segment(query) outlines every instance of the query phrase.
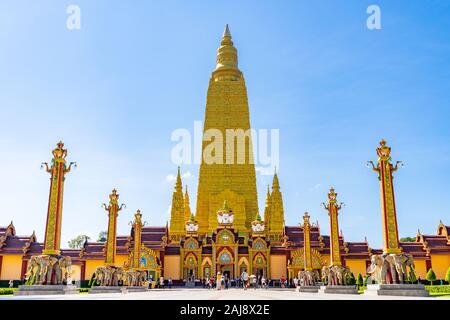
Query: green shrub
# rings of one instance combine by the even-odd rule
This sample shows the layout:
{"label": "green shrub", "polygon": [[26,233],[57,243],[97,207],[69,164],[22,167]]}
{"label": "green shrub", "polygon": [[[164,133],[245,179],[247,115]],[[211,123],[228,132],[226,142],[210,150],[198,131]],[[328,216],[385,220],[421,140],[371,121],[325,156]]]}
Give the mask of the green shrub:
{"label": "green shrub", "polygon": [[364,278],[363,285],[365,287],[367,287],[368,281],[371,276],[370,275],[366,275]]}
{"label": "green shrub", "polygon": [[89,288],[80,288],[78,289],[79,293],[88,293],[89,292]]}
{"label": "green shrub", "polygon": [[89,288],[93,286],[97,286],[98,284],[97,285],[97,280],[95,276],[95,273],[93,273],[88,284],[88,286]]}
{"label": "green shrub", "polygon": [[436,276],[433,270],[430,268],[428,272],[427,271],[426,280],[430,281],[432,287],[433,284],[433,280],[434,281],[436,280]]}
{"label": "green shrub", "polygon": [[431,286],[425,286],[425,289],[429,291],[430,294],[450,294],[450,285],[433,285],[435,286],[429,285]]}
{"label": "green shrub", "polygon": [[362,276],[359,272],[356,282],[356,284],[358,288],[364,285],[364,281]]}
{"label": "green shrub", "polygon": [[0,288],[0,295],[5,295],[14,294],[12,293],[16,290],[15,289],[9,288]]}
{"label": "green shrub", "polygon": [[412,269],[409,274],[408,280],[410,283],[414,283],[417,282],[417,278],[414,271]]}
{"label": "green shrub", "polygon": [[449,283],[450,285],[450,267],[449,267],[446,273],[445,277],[445,281]]}
{"label": "green shrub", "polygon": [[347,277],[346,282],[347,285],[354,285],[356,284],[356,280],[354,275],[353,273],[349,273],[351,274]]}

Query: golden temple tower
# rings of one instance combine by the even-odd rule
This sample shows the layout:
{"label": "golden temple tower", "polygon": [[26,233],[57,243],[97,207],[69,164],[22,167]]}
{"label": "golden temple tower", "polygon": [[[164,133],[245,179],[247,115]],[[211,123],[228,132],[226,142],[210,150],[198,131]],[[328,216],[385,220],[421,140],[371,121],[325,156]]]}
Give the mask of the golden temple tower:
{"label": "golden temple tower", "polygon": [[378,156],[377,165],[376,167],[372,161],[369,161],[374,171],[378,173],[378,177],[380,182],[380,188],[382,215],[383,241],[383,252],[387,254],[398,254],[402,252],[401,248],[399,247],[398,232],[393,183],[393,177],[392,173],[398,169],[398,164],[402,163],[398,160],[394,166],[391,162],[391,148],[387,146],[385,140],[381,140],[380,145],[376,150]]}
{"label": "golden temple tower", "polygon": [[271,214],[270,216],[271,204],[271,200],[270,187],[268,184],[267,190],[265,203],[264,214],[264,223],[267,231],[268,230],[270,229],[270,222]]}
{"label": "golden temple tower", "polygon": [[119,194],[118,194],[116,189],[113,189],[111,194],[109,196],[109,205],[103,204],[102,205],[108,213],[108,225],[106,246],[105,259],[105,265],[115,265],[116,250],[117,220],[118,213],[123,209],[124,204],[118,205]]}
{"label": "golden temple tower", "polygon": [[67,149],[64,149],[64,143],[61,141],[57,143],[57,147],[52,151],[53,157],[50,168],[46,162],[41,165],[46,167],[46,171],[51,174],[50,194],[49,199],[45,235],[44,246],[42,254],[49,255],[60,255],[60,249],[61,229],[62,221],[62,215],[63,195],[65,176],[71,170],[71,166],[76,163],[71,161],[67,168],[66,163]]}
{"label": "golden temple tower", "polygon": [[309,212],[305,212],[303,219],[303,224],[304,246],[304,263],[305,263],[304,267],[306,271],[313,270],[313,267],[311,249],[310,231],[311,227],[310,222],[310,217],[308,213]]}
{"label": "golden temple tower", "polygon": [[139,268],[139,265],[141,253],[141,233],[143,224],[142,221],[142,215],[138,209],[135,215],[135,219],[133,222],[133,236],[134,240],[133,257],[132,268]]}
{"label": "golden temple tower", "polygon": [[185,234],[185,222],[186,224],[185,213],[184,200],[182,186],[181,176],[180,171],[180,167],[178,167],[178,170],[175,187],[172,198],[171,213],[169,229],[170,239],[173,242],[179,242],[181,237],[181,236]]}
{"label": "golden temple tower", "polygon": [[272,192],[267,194],[266,205],[269,204],[271,209],[267,210],[268,213],[268,217],[267,219],[269,223],[268,228],[268,235],[270,240],[275,244],[281,243],[284,233],[284,210],[283,205],[282,194],[280,188],[278,177],[276,171],[273,178],[272,188]]}
{"label": "golden temple tower", "polygon": [[340,266],[342,265],[340,252],[339,241],[338,211],[342,208],[342,204],[338,204],[336,199],[337,195],[335,192],[334,188],[330,188],[330,192],[328,194],[328,204],[323,203],[324,208],[328,211],[330,222],[330,266]]}
{"label": "golden temple tower", "polygon": [[[238,68],[237,50],[234,46],[228,25],[226,25],[217,54],[217,62],[216,67],[211,76],[208,87],[202,145],[202,160],[200,165],[196,212],[196,216],[200,228],[199,233],[212,232],[217,226],[216,213],[226,199],[235,212],[234,228],[241,232],[251,232],[251,223],[258,210],[255,167],[253,161],[253,150],[251,137],[249,133],[250,121],[246,86],[243,74]],[[224,141],[218,141],[216,134],[220,134]],[[237,135],[241,133],[241,138]]]}
{"label": "golden temple tower", "polygon": [[184,201],[184,209],[185,215],[184,213],[185,221],[185,222],[189,220],[190,220],[191,215],[190,202],[189,198],[187,184],[185,188]]}

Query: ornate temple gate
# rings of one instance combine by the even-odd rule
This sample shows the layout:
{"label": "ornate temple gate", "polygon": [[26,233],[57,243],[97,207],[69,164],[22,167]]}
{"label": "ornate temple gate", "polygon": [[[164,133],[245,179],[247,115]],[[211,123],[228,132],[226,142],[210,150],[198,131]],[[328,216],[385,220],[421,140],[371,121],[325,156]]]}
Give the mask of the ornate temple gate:
{"label": "ornate temple gate", "polygon": [[222,275],[227,274],[230,280],[236,277],[238,265],[238,244],[235,239],[233,232],[228,229],[223,229],[218,232],[215,244],[214,241],[212,246],[213,256],[213,262],[214,260],[213,269],[214,275],[215,277],[219,271]]}
{"label": "ornate temple gate", "polygon": [[[298,272],[304,270],[305,263],[304,258],[304,248],[301,248],[291,252],[291,257],[288,262],[288,280],[292,279],[298,275]],[[311,249],[313,269],[318,270],[320,274],[322,268],[326,263],[320,253],[316,249]]]}
{"label": "ornate temple gate", "polygon": [[196,237],[190,237],[185,240],[184,245],[180,250],[181,257],[180,272],[182,279],[192,282],[203,277],[202,270],[201,259],[202,255],[200,246]]}
{"label": "ornate temple gate", "polygon": [[141,247],[141,251],[139,261],[139,267],[134,269],[142,270],[147,272],[147,276],[149,277],[151,276],[153,280],[158,280],[161,276],[161,271],[162,269],[157,254],[154,250],[147,248],[143,245]]}

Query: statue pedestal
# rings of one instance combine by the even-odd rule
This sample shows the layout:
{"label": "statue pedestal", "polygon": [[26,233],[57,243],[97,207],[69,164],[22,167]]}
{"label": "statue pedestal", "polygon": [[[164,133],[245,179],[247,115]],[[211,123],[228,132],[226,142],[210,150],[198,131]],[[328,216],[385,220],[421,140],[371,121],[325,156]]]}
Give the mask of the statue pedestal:
{"label": "statue pedestal", "polygon": [[299,292],[308,293],[317,293],[319,292],[320,286],[302,286],[298,287],[298,289]]}
{"label": "statue pedestal", "polygon": [[128,286],[126,287],[122,287],[122,292],[125,293],[143,292],[149,291],[148,290],[146,287],[142,286]]}
{"label": "statue pedestal", "polygon": [[366,295],[376,295],[399,296],[409,296],[426,297],[430,296],[427,290],[425,290],[424,285],[420,284],[368,284],[366,289],[364,293]]}
{"label": "statue pedestal", "polygon": [[122,288],[124,287],[118,286],[93,286],[89,291],[90,294],[105,293],[122,293]]}
{"label": "statue pedestal", "polygon": [[357,291],[355,286],[321,286],[319,291],[320,293],[331,294],[358,294],[358,291]]}
{"label": "statue pedestal", "polygon": [[16,291],[14,292],[14,296],[19,296],[40,295],[56,295],[75,294],[79,293],[76,286],[72,285],[20,285]]}

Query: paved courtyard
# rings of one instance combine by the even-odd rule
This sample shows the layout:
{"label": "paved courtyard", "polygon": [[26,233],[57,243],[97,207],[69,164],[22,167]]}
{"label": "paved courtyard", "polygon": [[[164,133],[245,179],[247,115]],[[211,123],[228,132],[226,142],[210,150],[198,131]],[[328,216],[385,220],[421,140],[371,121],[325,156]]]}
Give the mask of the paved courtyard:
{"label": "paved courtyard", "polygon": [[73,295],[25,296],[16,297],[10,296],[0,297],[0,300],[6,300],[10,299],[19,300],[26,300],[30,299],[35,300],[101,300],[105,299],[110,300],[346,300],[350,299],[355,300],[414,300],[421,299],[436,300],[440,298],[406,297],[372,296],[364,295],[328,294],[320,294],[302,293],[287,289],[250,289],[246,290],[240,289],[217,290],[197,289],[155,289],[140,293],[133,293],[123,294],[119,293],[107,294],[81,294]]}

